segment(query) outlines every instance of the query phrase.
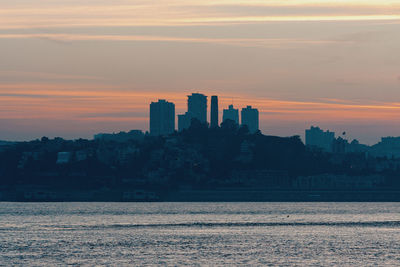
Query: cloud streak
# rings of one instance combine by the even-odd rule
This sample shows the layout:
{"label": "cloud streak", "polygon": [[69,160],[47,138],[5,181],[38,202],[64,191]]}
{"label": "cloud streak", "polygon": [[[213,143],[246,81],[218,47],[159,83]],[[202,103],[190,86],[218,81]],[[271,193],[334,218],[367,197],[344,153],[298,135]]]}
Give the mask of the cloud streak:
{"label": "cloud streak", "polygon": [[93,26],[97,27],[114,26],[179,26],[202,25],[242,24],[251,23],[286,22],[331,21],[393,21],[400,20],[400,3],[396,1],[359,1],[355,0],[330,2],[321,0],[311,1],[200,1],[195,0],[183,1],[171,1],[167,3],[160,1],[149,2],[137,1],[125,1],[119,0],[108,3],[101,1],[89,4],[82,4],[75,1],[57,1],[57,6],[52,2],[41,0],[37,1],[33,4],[27,3],[17,6],[10,6],[6,0],[4,5],[0,3],[0,29],[16,29]]}
{"label": "cloud streak", "polygon": [[56,19],[0,19],[0,29],[24,29],[47,28],[69,28],[92,27],[105,27],[150,26],[196,26],[205,25],[212,26],[238,24],[256,24],[274,22],[340,22],[363,21],[391,21],[399,23],[400,18],[400,14],[389,14],[385,15],[377,14],[371,14],[367,15],[313,15],[307,16],[303,15],[289,16],[236,16],[214,17],[204,17],[175,19],[175,18],[161,20],[157,19],[151,20],[126,18],[124,19],[119,18],[117,19],[111,18],[99,19],[95,18],[67,19],[62,20]]}
{"label": "cloud streak", "polygon": [[[123,90],[103,91],[95,89],[89,90],[61,90],[54,86],[52,90],[37,89],[33,90],[20,89],[11,91],[0,88],[0,101],[2,105],[0,112],[0,119],[44,118],[51,119],[61,118],[68,119],[86,120],[102,118],[106,120],[121,120],[134,119],[138,113],[142,115],[138,117],[144,118],[143,114],[147,114],[148,106],[151,101],[155,101],[162,96],[170,101],[175,102],[177,106],[177,113],[185,111],[186,105],[186,98],[184,93],[142,92],[129,92]],[[262,119],[294,121],[298,120],[309,121],[321,120],[326,121],[348,121],[352,120],[373,121],[399,121],[400,103],[392,102],[376,102],[362,103],[346,101],[339,99],[321,99],[317,101],[296,101],[243,96],[235,98],[235,105],[241,107],[251,104],[260,110]],[[220,95],[221,108],[227,107],[231,100],[230,96]]]}
{"label": "cloud streak", "polygon": [[342,43],[340,44],[351,44],[351,41],[341,40],[319,40],[305,39],[283,38],[198,38],[184,37],[162,36],[127,35],[99,35],[77,34],[44,34],[0,34],[0,39],[44,39],[55,40],[63,42],[82,41],[120,41],[143,42],[170,42],[193,43],[204,43],[211,44],[228,45],[244,47],[273,47],[278,48],[284,45],[325,45]]}

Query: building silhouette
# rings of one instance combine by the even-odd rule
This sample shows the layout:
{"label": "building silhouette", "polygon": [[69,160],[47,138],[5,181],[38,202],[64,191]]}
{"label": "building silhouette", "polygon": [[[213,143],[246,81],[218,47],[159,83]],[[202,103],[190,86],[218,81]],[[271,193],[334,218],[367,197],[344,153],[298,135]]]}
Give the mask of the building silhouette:
{"label": "building silhouette", "polygon": [[184,113],[186,114],[182,114],[178,115],[178,131],[183,131],[184,129],[188,129],[190,127],[192,118],[191,114],[188,112]]}
{"label": "building silhouette", "polygon": [[174,132],[175,128],[175,105],[172,103],[165,100],[158,100],[158,102],[152,102],[150,105],[150,134],[155,136],[160,135],[166,135]]}
{"label": "building silhouette", "polygon": [[343,154],[347,152],[347,147],[348,149],[349,144],[347,140],[341,137],[337,137],[339,138],[333,140],[332,143],[332,150],[331,152],[338,154]]}
{"label": "building silhouette", "polygon": [[309,146],[319,148],[327,152],[332,152],[333,147],[333,142],[335,139],[335,133],[328,130],[329,131],[324,131],[322,130],[318,127],[311,126],[311,128],[305,131],[305,133],[306,145]]}
{"label": "building silhouette", "polygon": [[192,119],[196,119],[203,123],[207,122],[207,96],[197,93],[191,93],[193,94],[188,96],[188,114],[189,112]]}
{"label": "building silhouette", "polygon": [[382,137],[380,142],[374,145],[370,148],[369,153],[370,154],[377,157],[396,158],[400,158],[400,137]]}
{"label": "building silhouette", "polygon": [[233,121],[238,124],[239,124],[239,114],[238,109],[234,109],[233,106],[233,105],[229,105],[229,108],[223,110],[223,121],[229,119]]}
{"label": "building silhouette", "polygon": [[254,133],[258,131],[259,129],[259,113],[258,109],[252,108],[252,106],[247,106],[246,108],[242,108],[241,113],[241,123],[242,125],[246,125],[248,128],[250,133]]}
{"label": "building silhouette", "polygon": [[211,99],[211,104],[210,121],[210,127],[213,128],[218,127],[219,125],[218,112],[219,114],[218,107],[218,97],[216,96],[212,96]]}
{"label": "building silhouette", "polygon": [[126,132],[122,131],[118,133],[101,133],[94,135],[94,139],[97,140],[107,141],[122,142],[126,142],[130,140],[142,140],[144,137],[144,133],[140,130],[130,130],[132,131]]}

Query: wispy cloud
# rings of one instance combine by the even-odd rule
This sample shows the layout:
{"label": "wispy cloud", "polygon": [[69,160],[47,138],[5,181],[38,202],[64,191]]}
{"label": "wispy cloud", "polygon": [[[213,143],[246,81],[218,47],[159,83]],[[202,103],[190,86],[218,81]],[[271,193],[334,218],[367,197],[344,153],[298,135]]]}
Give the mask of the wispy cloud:
{"label": "wispy cloud", "polygon": [[77,34],[45,34],[41,33],[39,34],[0,34],[0,39],[18,39],[35,38],[55,40],[64,42],[79,41],[133,41],[144,42],[142,41],[151,42],[171,42],[194,43],[203,43],[249,47],[274,47],[278,48],[284,45],[290,44],[297,45],[321,45],[343,43],[352,43],[345,40],[321,40],[303,39],[281,38],[198,38],[184,37],[162,36],[126,35],[99,35]]}
{"label": "wispy cloud", "polygon": [[194,0],[186,1],[144,1],[125,1],[119,0],[108,3],[101,1],[83,4],[75,1],[59,1],[55,4],[50,1],[41,0],[29,3],[14,6],[0,3],[0,28],[4,29],[19,28],[43,28],[97,26],[97,27],[112,26],[171,26],[206,25],[278,22],[325,21],[387,21],[400,19],[400,3],[396,1],[359,1],[355,0],[343,1],[325,1],[321,0],[309,1],[201,1]]}
{"label": "wispy cloud", "polygon": [[[182,93],[144,92],[131,92],[123,90],[102,91],[97,89],[85,90],[61,90],[61,86],[50,89],[24,89],[23,85],[17,90],[6,89],[8,86],[0,86],[0,102],[3,103],[0,109],[0,118],[5,119],[36,118],[52,118],[86,120],[103,118],[105,120],[119,120],[136,119],[134,117],[147,118],[148,106],[151,101],[156,101],[160,96],[176,103],[177,107],[177,113],[184,111],[186,106],[186,96]],[[356,120],[360,121],[399,121],[400,103],[395,102],[351,101],[340,99],[317,99],[313,101],[294,101],[275,99],[250,97],[244,95],[235,98],[235,105],[241,107],[251,104],[260,110],[262,119],[294,121],[298,120],[307,121],[323,120],[327,122]],[[230,96],[220,95],[221,108],[227,106],[231,101]]]}
{"label": "wispy cloud", "polygon": [[247,24],[252,24],[274,22],[340,22],[363,21],[389,21],[398,22],[400,19],[400,14],[389,14],[385,15],[377,14],[370,14],[368,15],[313,15],[307,16],[303,15],[281,16],[277,15],[273,16],[239,16],[193,17],[184,17],[179,19],[173,18],[161,20],[156,19],[152,20],[148,19],[116,18],[111,18],[99,19],[95,18],[69,19],[60,20],[56,19],[7,19],[0,19],[0,29],[24,29],[47,28],[69,28],[90,27],[143,26],[188,26],[211,25]]}

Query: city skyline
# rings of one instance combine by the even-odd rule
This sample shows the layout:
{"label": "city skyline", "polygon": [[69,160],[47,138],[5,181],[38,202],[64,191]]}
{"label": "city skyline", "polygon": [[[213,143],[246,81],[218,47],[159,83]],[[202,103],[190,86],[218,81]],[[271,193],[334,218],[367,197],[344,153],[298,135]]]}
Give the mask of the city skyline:
{"label": "city skyline", "polygon": [[[210,111],[208,111],[208,96],[200,93],[193,93],[187,96],[187,109],[184,113],[175,115],[175,104],[171,102],[171,103],[163,99],[159,99],[158,102],[151,102],[150,107],[150,135],[167,135],[171,133],[175,130],[182,131],[190,127],[193,119],[195,119],[202,123],[206,123],[211,128],[215,128],[220,126],[219,121],[220,116],[219,111],[218,96],[216,95],[211,96],[210,103]],[[256,133],[259,129],[259,113],[258,109],[254,108],[250,105],[242,108],[240,119],[239,121],[239,109],[234,109],[233,104],[229,104],[228,109],[222,109],[222,117],[221,124],[227,120],[231,120],[238,125],[246,125],[250,133]],[[167,105],[168,104],[173,106],[172,112],[167,106],[164,112],[160,113],[161,108],[157,108],[157,113],[155,106],[160,107]],[[159,130],[164,124],[171,125],[168,130],[162,131]],[[164,115],[167,110],[168,116]],[[173,127],[176,123],[177,120],[177,127]]]}
{"label": "city skyline", "polygon": [[[232,103],[239,108],[246,108],[249,104],[253,105],[257,102],[257,107],[260,112],[260,129],[264,134],[280,136],[290,136],[299,135],[305,143],[305,130],[314,125],[335,132],[340,132],[347,131],[347,139],[356,139],[368,145],[372,145],[379,142],[382,137],[391,136],[398,136],[395,134],[385,134],[385,131],[379,131],[383,134],[374,134],[371,138],[366,138],[362,135],[356,133],[362,131],[362,127],[357,131],[349,131],[349,126],[346,122],[338,126],[336,123],[330,124],[329,116],[326,121],[320,121],[316,120],[310,121],[302,121],[300,118],[296,121],[286,121],[284,116],[283,121],[278,127],[268,127],[268,120],[265,120],[266,115],[275,113],[274,108],[279,112],[286,113],[284,109],[299,105],[300,115],[304,109],[300,108],[309,105],[317,106],[327,104],[329,109],[323,111],[328,114],[332,111],[329,106],[333,109],[338,108],[347,108],[345,103],[338,105],[331,103],[305,103],[293,101],[281,101],[270,99],[250,99],[242,97],[222,96],[218,95],[220,109],[218,114],[219,122],[223,123],[223,110],[228,108]],[[57,134],[52,131],[42,131],[42,134],[19,138],[0,138],[0,140],[11,141],[20,141],[37,139],[43,136],[51,137],[60,137],[73,139],[82,138],[91,138],[96,134],[100,132],[110,132],[129,131],[135,129],[150,132],[149,123],[149,103],[159,99],[152,96],[145,96],[141,95],[148,103],[138,103],[138,106],[144,109],[144,112],[130,112],[129,109],[116,113],[94,113],[88,114],[89,118],[97,119],[108,118],[115,119],[115,122],[109,127],[98,128],[99,130],[91,130],[86,133],[70,133],[66,132]],[[181,96],[176,93],[173,98],[165,99],[175,104],[175,127],[178,131],[178,116],[187,112],[187,100],[185,94]],[[139,127],[133,127],[132,124],[126,123],[133,119],[137,119],[141,117]],[[364,106],[360,105],[360,109],[371,108],[375,110],[373,106]],[[376,106],[376,110],[385,109],[391,108],[380,106]],[[210,108],[207,111],[207,121],[209,124],[210,112]],[[113,116],[122,116],[118,119]],[[383,129],[376,127],[377,131]],[[4,134],[4,130],[0,132],[0,134]]]}
{"label": "city skyline", "polygon": [[197,1],[144,2],[139,0],[93,1],[86,3],[79,1],[51,1],[5,0],[0,3],[0,102],[0,140],[30,140],[43,136],[73,138],[87,138],[98,132],[109,132],[134,129],[148,130],[147,116],[147,104],[157,98],[164,98],[176,103],[176,114],[182,114],[185,109],[185,95],[198,90],[209,96],[219,95],[220,108],[232,104],[236,106],[252,105],[260,109],[260,128],[266,134],[282,136],[301,135],[304,139],[304,130],[313,124],[337,132],[347,131],[349,137],[368,144],[377,143],[382,136],[400,136],[400,64],[398,27],[400,23],[400,4],[398,0],[367,1],[353,0],[332,2],[322,0],[280,1]]}

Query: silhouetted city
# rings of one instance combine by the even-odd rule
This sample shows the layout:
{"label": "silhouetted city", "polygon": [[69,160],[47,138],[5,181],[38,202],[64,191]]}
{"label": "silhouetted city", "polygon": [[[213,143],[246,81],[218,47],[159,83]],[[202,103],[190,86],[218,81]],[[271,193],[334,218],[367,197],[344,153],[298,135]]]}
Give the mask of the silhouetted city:
{"label": "silhouetted city", "polygon": [[[347,141],[345,132],[336,137],[336,133],[313,126],[305,131],[305,145],[298,136],[282,137],[263,135],[259,129],[259,110],[249,104],[240,110],[232,104],[223,110],[221,125],[219,119],[218,96],[210,96],[211,108],[208,114],[208,97],[200,93],[192,93],[187,100],[187,112],[177,115],[178,131],[175,126],[176,117],[174,103],[161,99],[150,104],[149,131],[133,130],[129,132],[95,134],[94,140],[65,140],[61,138],[50,139],[46,137],[28,142],[0,142],[0,200],[25,201],[240,201],[400,201],[400,137],[384,137],[378,144],[371,146],[360,144],[357,140]],[[207,119],[209,113],[210,125]]]}
{"label": "silhouetted city", "polygon": [[0,0],[0,266],[312,266],[400,266],[400,0],[170,0],[156,1],[132,0]]}

